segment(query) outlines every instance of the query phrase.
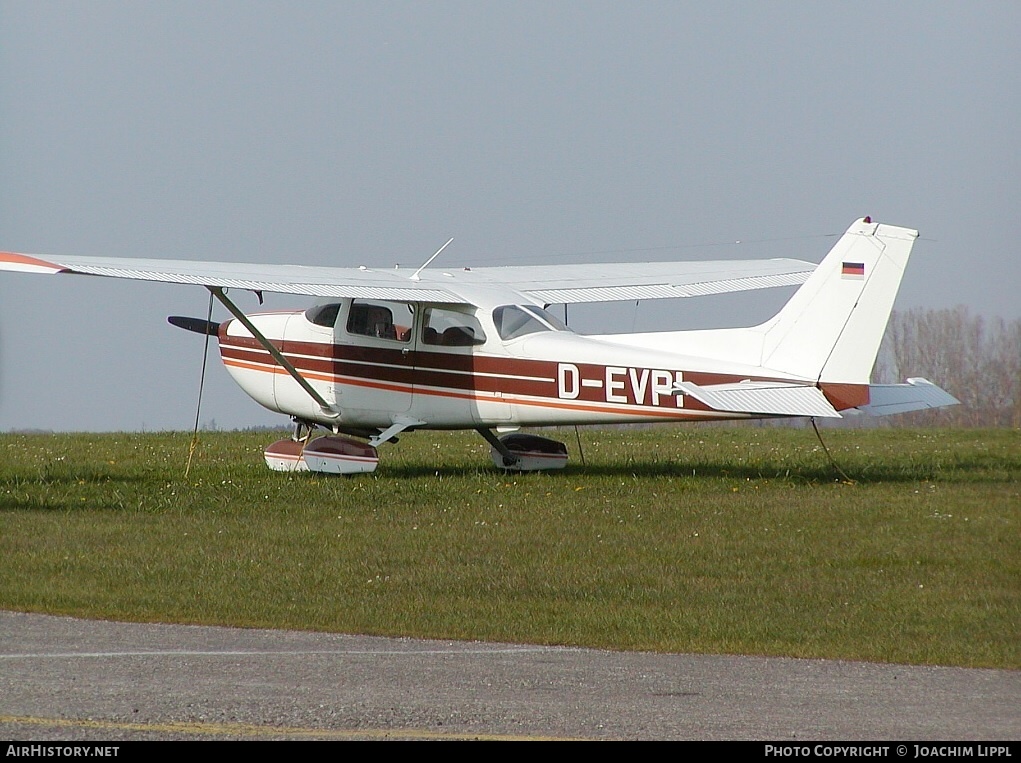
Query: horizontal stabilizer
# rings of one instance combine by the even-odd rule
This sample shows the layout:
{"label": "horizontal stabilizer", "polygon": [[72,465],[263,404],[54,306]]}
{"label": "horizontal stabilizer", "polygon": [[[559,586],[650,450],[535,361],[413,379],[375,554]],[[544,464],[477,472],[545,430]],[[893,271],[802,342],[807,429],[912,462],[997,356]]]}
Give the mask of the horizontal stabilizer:
{"label": "horizontal stabilizer", "polygon": [[674,390],[689,395],[716,411],[767,415],[841,418],[839,414],[817,387],[773,382],[744,382],[733,384],[699,386],[689,382],[679,382],[674,385]]}
{"label": "horizontal stabilizer", "polygon": [[873,416],[882,416],[919,410],[930,409],[959,404],[960,401],[936,385],[923,378],[909,378],[904,384],[870,385],[870,403],[857,409]]}

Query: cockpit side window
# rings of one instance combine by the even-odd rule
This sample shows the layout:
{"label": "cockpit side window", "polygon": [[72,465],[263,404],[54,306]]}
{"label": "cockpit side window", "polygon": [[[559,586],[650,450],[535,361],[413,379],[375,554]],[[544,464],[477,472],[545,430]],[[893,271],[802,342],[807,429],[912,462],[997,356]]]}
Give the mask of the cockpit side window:
{"label": "cockpit side window", "polygon": [[394,340],[406,343],[410,341],[414,315],[411,304],[394,302],[354,300],[351,304],[346,327],[348,334]]}
{"label": "cockpit side window", "polygon": [[425,309],[422,341],[424,345],[445,346],[473,346],[485,344],[486,335],[478,319],[472,314],[445,308],[430,307]]}

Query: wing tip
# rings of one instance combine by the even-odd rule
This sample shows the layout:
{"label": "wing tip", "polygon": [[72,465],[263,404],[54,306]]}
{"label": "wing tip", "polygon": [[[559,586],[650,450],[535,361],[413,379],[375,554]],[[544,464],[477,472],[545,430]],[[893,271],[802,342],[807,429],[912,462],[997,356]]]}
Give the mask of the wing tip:
{"label": "wing tip", "polygon": [[0,251],[0,269],[9,271],[39,273],[58,273],[67,271],[66,267],[40,259],[34,256],[11,252]]}

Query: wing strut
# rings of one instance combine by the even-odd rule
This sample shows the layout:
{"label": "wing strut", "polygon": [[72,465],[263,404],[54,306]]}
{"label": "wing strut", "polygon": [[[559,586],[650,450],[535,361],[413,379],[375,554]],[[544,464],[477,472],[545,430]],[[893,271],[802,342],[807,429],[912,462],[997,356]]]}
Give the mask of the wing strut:
{"label": "wing strut", "polygon": [[334,418],[339,417],[340,412],[326,401],[282,354],[254,325],[248,318],[226,295],[221,287],[208,286],[206,287],[252,335],[313,399],[320,407],[326,415]]}

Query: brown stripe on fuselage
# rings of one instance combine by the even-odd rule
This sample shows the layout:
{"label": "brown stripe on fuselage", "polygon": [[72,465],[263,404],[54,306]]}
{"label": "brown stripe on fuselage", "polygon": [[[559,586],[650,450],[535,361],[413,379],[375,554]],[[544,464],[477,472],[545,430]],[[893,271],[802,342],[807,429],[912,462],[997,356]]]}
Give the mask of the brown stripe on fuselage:
{"label": "brown stripe on fuselage", "polygon": [[[661,409],[645,406],[640,410],[620,404],[606,403],[582,403],[556,398],[544,398],[532,399],[506,394],[499,398],[473,392],[430,388],[415,384],[413,389],[406,386],[362,378],[326,376],[307,371],[304,375],[311,379],[330,381],[344,385],[429,396],[478,401],[499,402],[523,406],[569,411],[581,411],[628,418],[633,420],[653,418],[668,420],[715,420],[723,418],[737,418],[741,415],[710,411],[699,404],[699,408]],[[285,369],[275,364],[254,364],[225,358],[224,365],[271,374],[289,375]]]}
{"label": "brown stripe on fuselage", "polygon": [[[653,371],[668,371],[675,374],[681,369],[650,369],[609,365],[623,371],[614,378],[627,380],[614,394],[625,396],[627,402],[608,402],[606,386],[609,366],[589,363],[571,363],[578,371],[579,379],[594,382],[591,386],[580,385],[576,398],[559,397],[557,383],[558,361],[512,358],[471,353],[461,354],[322,343],[289,341],[273,342],[298,370],[317,380],[407,392],[409,387],[430,387],[430,394],[492,400],[492,393],[545,399],[541,402],[517,400],[519,404],[539,404],[576,410],[620,411],[623,406],[641,406],[643,413],[657,411],[669,412],[672,418],[685,418],[684,410],[706,412],[708,408],[690,396],[685,397],[683,408],[678,408],[674,396],[659,393],[659,404],[653,404],[652,377]],[[221,329],[220,348],[224,364],[256,370],[277,370],[276,362],[254,338],[229,336]],[[868,403],[868,386],[853,384],[822,384],[822,389],[837,411]],[[683,379],[702,386],[738,382],[748,377],[714,373],[681,371]],[[640,378],[644,375],[643,399],[637,401],[630,375]],[[462,393],[484,393],[481,397]]]}

